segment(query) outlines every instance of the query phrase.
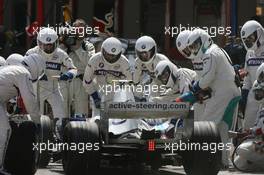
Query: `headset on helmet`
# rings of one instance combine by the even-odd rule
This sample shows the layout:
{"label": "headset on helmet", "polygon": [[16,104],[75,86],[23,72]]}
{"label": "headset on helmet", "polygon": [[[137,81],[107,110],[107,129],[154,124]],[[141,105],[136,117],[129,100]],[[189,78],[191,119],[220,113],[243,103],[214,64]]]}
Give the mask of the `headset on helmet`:
{"label": "headset on helmet", "polygon": [[173,88],[177,79],[177,76],[176,78],[175,74],[178,69],[176,65],[175,65],[171,62],[167,60],[163,60],[158,63],[155,68],[155,76],[157,81],[169,88]]}
{"label": "headset on helmet", "polygon": [[199,28],[198,28],[194,30],[193,31],[188,38],[187,44],[189,49],[195,58],[201,58],[206,51],[212,44],[213,42],[210,36],[206,31]]}
{"label": "headset on helmet", "polygon": [[263,38],[263,26],[262,28],[261,24],[254,20],[249,20],[251,21],[248,21],[242,26],[240,34],[244,45],[247,50],[256,50],[262,43],[263,45],[263,39],[260,38]]}
{"label": "headset on helmet", "polygon": [[113,64],[119,60],[121,56],[122,50],[122,45],[120,41],[117,38],[111,37],[107,39],[102,43],[101,50],[101,52],[104,59],[104,60],[110,64]]}
{"label": "headset on helmet", "polygon": [[7,58],[6,63],[6,65],[21,65],[22,62],[24,58],[22,55],[18,54],[14,53],[16,54],[12,54]]}
{"label": "headset on helmet", "polygon": [[193,59],[192,54],[187,45],[188,37],[190,36],[191,32],[190,30],[185,30],[181,32],[180,32],[176,40],[176,46],[180,53],[185,57],[191,59]]}
{"label": "headset on helmet", "polygon": [[40,30],[39,34],[38,32],[37,41],[38,45],[42,52],[47,56],[49,56],[53,54],[56,49],[58,45],[57,43],[58,37],[56,31],[50,28],[45,28],[41,30]]}
{"label": "headset on helmet", "polygon": [[137,56],[142,62],[149,63],[152,61],[155,56],[157,52],[157,47],[156,43],[153,38],[152,38],[148,36],[142,36],[137,40],[135,45],[135,49]]}
{"label": "headset on helmet", "polygon": [[5,65],[6,64],[6,60],[2,57],[0,55],[0,67]]}

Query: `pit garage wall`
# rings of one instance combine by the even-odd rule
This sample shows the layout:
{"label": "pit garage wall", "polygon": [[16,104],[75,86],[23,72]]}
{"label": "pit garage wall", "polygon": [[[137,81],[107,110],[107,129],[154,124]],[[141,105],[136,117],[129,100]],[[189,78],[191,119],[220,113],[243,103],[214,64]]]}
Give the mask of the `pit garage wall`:
{"label": "pit garage wall", "polygon": [[[220,24],[219,18],[218,21],[216,21],[212,20],[212,17],[201,16],[195,13],[194,0],[186,0],[182,1],[175,1],[174,8],[175,8],[175,12],[174,21],[171,22],[177,25],[182,24],[182,25],[186,25],[188,24],[196,26],[208,24],[208,19],[210,23]],[[237,20],[237,25],[240,26],[242,25],[248,20],[256,14],[256,0],[222,0],[222,5],[229,4],[229,5],[222,8],[230,8],[229,19],[232,24],[232,19],[233,15],[237,15],[235,17]],[[222,14],[221,16],[222,18],[226,17],[225,10],[222,10]],[[226,25],[225,23],[226,19],[220,21],[224,27]],[[237,7],[232,7],[233,2],[235,2],[236,6]],[[237,9],[237,13],[231,13],[236,9]]]}
{"label": "pit garage wall", "polygon": [[[142,30],[142,23],[144,22],[141,15],[142,11],[141,4],[142,0],[119,0],[123,2],[123,16],[122,25],[121,37],[133,38],[137,38],[141,34]],[[194,24],[196,15],[194,9],[194,0],[187,0],[181,1],[171,0],[173,6],[171,12],[171,24]],[[256,0],[222,0],[225,1],[237,1],[237,25],[239,26],[243,25],[244,22],[248,20],[256,14]],[[94,7],[95,0],[71,0],[76,6],[74,9],[74,18],[83,18],[90,24],[95,10]],[[4,12],[3,23],[5,27],[9,29],[13,29],[15,25],[14,22],[14,8],[14,4],[20,2],[27,2],[27,0],[9,0],[4,2],[5,9]],[[55,8],[51,10],[50,6],[54,3],[52,0],[45,0],[44,7],[44,14],[50,14],[54,13]],[[55,19],[50,16],[49,21],[50,23],[54,23]],[[164,28],[160,28],[160,31],[164,31]],[[164,10],[164,14],[166,13]],[[145,0],[143,1],[149,1]],[[231,9],[232,12],[232,6]]]}
{"label": "pit garage wall", "polygon": [[[80,18],[84,19],[87,23],[87,24],[91,24],[92,23],[92,19],[94,12],[97,9],[94,9],[94,4],[95,0],[72,0],[77,2],[75,2],[76,4],[76,11],[75,9],[76,18]],[[98,10],[100,10],[99,8]]]}
{"label": "pit garage wall", "polygon": [[[235,30],[238,35],[240,31],[239,27],[241,26],[248,20],[256,14],[256,0],[222,0],[222,5],[221,13],[221,19],[215,19],[211,16],[200,16],[196,14],[196,10],[194,4],[195,0],[191,0],[177,1],[171,0],[174,1],[174,14],[171,18],[171,24],[177,26],[180,24],[184,25],[197,26],[203,26],[203,25],[207,26],[211,25],[230,26],[235,26],[236,28]],[[174,44],[175,40],[173,40],[170,45],[171,47],[169,51],[171,56],[175,58],[181,57],[177,51],[177,50],[173,48],[176,45]],[[219,44],[223,42],[218,39]],[[229,14],[225,12],[228,10]],[[232,6],[232,4],[235,5],[236,6]]]}
{"label": "pit garage wall", "polygon": [[134,39],[132,38],[138,38],[140,35],[141,30],[140,25],[142,19],[140,17],[141,5],[141,1],[143,0],[124,0],[123,7],[123,37]]}
{"label": "pit garage wall", "polygon": [[237,22],[238,30],[237,32],[239,33],[241,28],[246,21],[251,19],[252,17],[256,15],[256,0],[235,0],[233,1],[237,1]]}
{"label": "pit garage wall", "polygon": [[[137,38],[142,30],[142,24],[143,20],[141,15],[143,9],[141,6],[142,0],[125,0],[120,0],[123,1],[123,9],[122,14],[123,12],[122,29],[122,37],[133,38]],[[170,0],[174,3],[171,3],[173,6],[171,14],[171,24],[181,24],[186,25],[188,24],[193,25],[197,25],[196,20],[195,21],[196,16],[194,6],[194,0],[186,0],[182,1]],[[221,0],[224,1],[229,1],[229,5],[234,1],[236,1],[237,7],[237,14],[234,13],[233,15],[237,15],[236,20],[237,18],[237,25],[239,26],[243,25],[244,22],[248,20],[256,14],[256,0]],[[91,22],[93,14],[96,9],[94,9],[94,4],[95,0],[88,0],[90,1],[82,0],[72,0],[76,2],[77,6],[76,11],[76,17],[80,17],[85,19],[89,23]],[[232,16],[232,6],[231,8],[230,19]],[[143,0],[144,2],[149,0]],[[164,30],[163,28],[159,30]]]}
{"label": "pit garage wall", "polygon": [[[128,37],[137,35],[140,29],[140,11],[141,9],[140,4],[141,0],[123,0],[124,7],[123,14],[124,12],[123,23],[123,34],[128,36]],[[187,23],[192,24],[195,16],[193,9],[194,0],[187,0],[181,1],[171,0],[174,1],[175,16],[174,19],[175,23],[180,23],[185,24]],[[248,19],[256,14],[256,0],[222,0],[225,1],[237,1],[237,17],[238,25],[242,25]],[[91,22],[94,11],[94,4],[95,0],[73,0],[77,5],[75,10],[76,12],[76,17],[84,18],[87,22]],[[4,4],[5,8],[3,22],[6,27],[11,26],[12,20],[10,20],[10,14],[12,14],[12,6],[16,3],[22,1],[20,0],[9,0],[3,2],[8,4]],[[49,9],[45,9],[46,15],[48,10]],[[45,3],[53,3],[48,1]],[[25,2],[26,0],[21,0]]]}
{"label": "pit garage wall", "polygon": [[[169,12],[173,15],[171,18],[171,26],[179,26],[180,24],[183,26],[192,26],[194,23],[194,18],[195,18],[193,6],[194,6],[194,0],[185,0],[183,1],[175,1],[172,3],[173,7],[172,12]],[[169,50],[166,51],[169,52],[169,56],[174,60],[179,60],[177,59],[183,58],[181,54],[178,51],[176,47],[176,38],[178,36],[175,36],[175,37],[170,39],[170,45]]]}

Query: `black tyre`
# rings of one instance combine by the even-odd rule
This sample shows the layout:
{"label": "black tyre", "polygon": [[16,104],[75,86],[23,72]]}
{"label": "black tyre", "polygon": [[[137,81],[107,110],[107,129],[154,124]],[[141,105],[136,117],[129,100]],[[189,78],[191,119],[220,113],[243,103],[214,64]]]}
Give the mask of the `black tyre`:
{"label": "black tyre", "polygon": [[10,122],[12,129],[12,134],[11,136],[6,154],[5,163],[5,167],[9,173],[10,172],[13,175],[22,175],[20,174],[34,175],[37,170],[37,168],[38,152],[36,148],[34,148],[34,144],[36,145],[38,140],[37,135],[37,130],[35,124],[31,121],[26,121],[18,125],[14,122]]}
{"label": "black tyre", "polygon": [[[209,149],[201,149],[197,150],[192,150],[186,151],[183,155],[183,164],[185,171],[187,175],[217,175],[220,169],[221,165],[221,155],[222,155],[221,151],[217,149],[213,151]],[[218,130],[216,125],[212,122],[194,122],[194,128],[189,144],[192,143],[198,144],[202,147],[204,148],[203,144],[204,145],[208,145],[209,148],[212,147],[209,145],[212,145],[217,148],[217,144],[221,143],[221,138]],[[211,153],[215,151],[217,151],[215,153]]]}
{"label": "black tyre", "polygon": [[63,167],[66,174],[67,175],[81,175],[93,172],[97,169],[99,168],[100,158],[100,147],[99,132],[98,125],[95,123],[84,121],[72,121],[67,124],[64,130],[64,143],[67,143],[68,146],[73,145],[78,145],[82,144],[89,145],[89,148],[93,148],[90,150],[74,150],[70,149],[66,150],[63,151]]}
{"label": "black tyre", "polygon": [[18,142],[17,140],[19,133],[18,126],[15,122],[11,121],[9,122],[11,127],[12,133],[10,137],[8,147],[6,151],[4,166],[7,171],[12,172],[13,172],[14,168],[18,162],[17,161],[17,157],[16,155],[18,154],[19,150],[17,149],[16,148]]}
{"label": "black tyre", "polygon": [[[52,143],[54,141],[53,134],[53,124],[49,117],[45,115],[42,115],[41,118],[41,126],[40,139],[40,143],[46,143],[44,144],[48,145],[48,143]],[[39,167],[44,168],[48,165],[51,158],[51,155],[48,149],[45,150],[40,153],[40,155],[38,165]]]}

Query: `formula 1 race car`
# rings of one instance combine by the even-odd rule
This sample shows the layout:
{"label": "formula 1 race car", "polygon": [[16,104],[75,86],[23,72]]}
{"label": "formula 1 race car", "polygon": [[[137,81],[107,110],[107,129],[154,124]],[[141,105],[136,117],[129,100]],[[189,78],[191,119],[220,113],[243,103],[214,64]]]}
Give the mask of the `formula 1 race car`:
{"label": "formula 1 race car", "polygon": [[[221,142],[219,133],[215,124],[211,122],[194,122],[193,117],[193,112],[190,107],[189,103],[179,102],[166,103],[140,102],[136,102],[129,98],[126,100],[120,100],[123,96],[130,97],[129,92],[123,92],[113,98],[113,102],[106,102],[101,105],[101,119],[95,121],[85,119],[81,121],[71,121],[66,125],[63,138],[64,144],[73,146],[74,149],[65,149],[63,152],[63,166],[64,170],[67,175],[85,174],[97,171],[102,164],[107,162],[108,165],[116,165],[131,168],[137,174],[142,174],[142,164],[148,165],[154,170],[158,170],[161,166],[170,164],[179,165],[183,165],[187,174],[198,175],[216,175],[220,169],[221,163],[221,152],[217,150],[213,153],[209,150],[203,150],[200,146],[204,145],[217,144]],[[158,120],[163,119],[164,123],[172,118],[178,120],[174,130],[173,138],[169,138],[164,135],[164,130],[159,130],[158,127],[151,127],[151,123],[146,127],[138,127],[143,122],[151,119]],[[77,147],[82,148],[87,148],[78,151]],[[186,147],[181,148],[182,144]]]}

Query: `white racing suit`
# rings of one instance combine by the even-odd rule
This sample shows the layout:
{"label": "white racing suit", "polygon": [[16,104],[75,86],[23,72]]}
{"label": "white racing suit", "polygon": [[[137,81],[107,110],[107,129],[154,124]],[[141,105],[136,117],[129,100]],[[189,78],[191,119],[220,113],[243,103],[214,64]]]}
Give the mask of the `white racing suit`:
{"label": "white racing suit", "polygon": [[6,105],[7,101],[16,96],[21,95],[26,109],[30,116],[32,120],[36,123],[40,123],[40,114],[38,104],[35,96],[31,79],[32,79],[30,74],[28,70],[22,66],[5,66],[0,69],[0,170],[3,166],[3,163],[8,142],[9,138],[11,134],[11,128],[9,124],[9,121],[6,110]]}
{"label": "white racing suit", "polygon": [[[113,64],[108,64],[103,57],[101,52],[97,52],[94,56],[91,57],[85,70],[83,82],[83,86],[85,87],[87,93],[90,95],[97,91],[101,97],[101,106],[105,102],[113,102],[114,99],[119,99],[115,97],[115,93],[118,92],[119,84],[112,80],[132,80],[132,75],[129,68],[129,64],[127,58],[122,55],[118,61]],[[94,103],[92,103],[92,120],[100,119],[101,117],[100,113],[100,109],[95,107]],[[117,130],[112,130],[114,131],[108,130],[114,134],[120,134],[123,132],[128,132],[125,130],[121,130],[117,132]],[[129,120],[126,120],[126,122],[117,122],[117,125],[126,125]],[[130,126],[135,126],[132,122]],[[112,122],[110,122],[109,125],[110,126]],[[111,127],[108,128],[111,129]]]}
{"label": "white racing suit", "polygon": [[[191,60],[193,65],[193,70],[195,71],[197,76],[196,75],[196,80],[199,80],[202,75],[203,71],[203,60],[200,58],[195,58]],[[204,100],[202,104],[200,103],[196,103],[194,104],[195,110],[194,119],[195,121],[199,121],[201,116],[202,116],[203,113],[206,105],[206,101],[208,100]]]}
{"label": "white racing suit", "polygon": [[[170,61],[165,55],[157,53],[151,61],[146,63],[141,61],[139,58],[136,58],[135,63],[135,70],[133,74],[133,80],[134,84],[143,86],[148,88],[144,88],[143,92],[137,92],[139,91],[134,92],[134,94],[135,96],[140,98],[144,96],[147,97],[147,101],[151,101],[152,96],[157,96],[154,94],[160,94],[157,92],[152,92],[153,86],[158,84],[155,82],[154,71],[156,67],[159,62],[165,60]],[[145,125],[149,124],[151,125],[160,124],[165,120],[153,119],[145,119],[146,123],[147,122]],[[159,86],[158,91],[160,91],[162,93],[166,92],[165,91],[165,89]],[[145,122],[143,121],[142,121],[143,123]]]}
{"label": "white racing suit", "polygon": [[[159,94],[162,96],[155,97],[151,97],[151,100],[154,101],[170,101],[170,102],[174,100],[179,96],[185,93],[190,91],[189,85],[190,87],[194,81],[197,80],[197,74],[195,71],[185,68],[179,68],[174,74],[175,77],[178,77],[177,80],[174,85],[174,88],[169,89],[163,94]],[[193,105],[194,109],[194,119],[197,120],[201,114],[201,107],[205,106],[203,105],[205,104],[196,103]]]}
{"label": "white racing suit", "polygon": [[[70,88],[68,93],[67,88],[62,88],[61,91],[64,98],[64,104],[65,112],[68,113],[69,108],[71,104],[72,106],[75,114],[82,114],[86,116],[88,116],[89,99],[88,96],[87,91],[86,93],[82,82],[83,80],[84,72],[90,58],[95,54],[95,50],[94,45],[87,41],[83,41],[83,44],[78,48],[74,50],[69,51],[69,56],[72,60],[78,71],[76,76],[70,83]],[[62,87],[66,87],[67,85],[67,81],[66,83],[62,81],[61,80],[60,85]],[[62,44],[61,48],[66,51],[67,49],[63,47],[63,45]],[[73,105],[72,103],[73,100]]]}
{"label": "white racing suit", "polygon": [[256,79],[256,74],[257,68],[262,64],[260,63],[264,63],[264,48],[262,47],[255,51],[248,51],[245,60],[245,70],[247,73],[246,77],[244,79],[243,85],[242,89],[246,89],[249,90],[249,94],[248,94],[245,112],[244,121],[244,129],[248,129],[252,127],[253,127],[254,123],[256,119],[256,115],[261,105],[255,100],[253,91],[252,90],[252,86],[254,82]]}
{"label": "white racing suit", "polygon": [[165,91],[167,92],[156,94],[154,94],[159,96],[153,96],[153,94],[150,98],[151,101],[170,101],[170,102],[174,100],[179,96],[186,92],[188,92],[190,91],[189,86],[192,82],[196,80],[197,75],[195,71],[185,68],[179,68],[179,69],[173,72],[175,77],[177,77],[177,79],[175,83],[173,88],[170,88]]}
{"label": "white racing suit", "polygon": [[[228,143],[228,126],[223,120],[224,113],[230,101],[235,97],[240,96],[240,92],[239,88],[235,85],[235,72],[230,62],[230,58],[225,54],[223,50],[218,47],[217,45],[213,44],[206,52],[203,57],[203,73],[199,81],[198,81],[200,88],[204,89],[208,87],[212,89],[212,97],[207,100],[203,115],[201,116],[200,121],[211,121],[215,123],[218,127],[221,137],[223,143],[226,144]],[[222,155],[223,165],[228,166],[228,151],[224,150]],[[237,108],[235,111],[233,116],[235,116],[237,112]]]}
{"label": "white racing suit", "polygon": [[[26,55],[28,55],[34,53],[41,54],[46,60],[46,67],[44,76],[42,76],[41,80],[40,78],[39,85],[40,109],[42,114],[44,114],[44,103],[46,99],[48,103],[49,103],[52,109],[53,114],[54,118],[58,118],[60,119],[69,117],[70,116],[66,116],[64,109],[64,104],[63,100],[64,100],[60,90],[59,82],[59,78],[55,78],[52,76],[59,76],[63,73],[62,71],[63,67],[67,69],[76,77],[77,71],[71,59],[72,58],[69,58],[68,54],[62,50],[63,49],[57,48],[54,52],[54,54],[50,57],[45,56],[40,50],[38,46],[35,47],[27,51]],[[65,87],[60,87],[63,88],[67,88]]]}
{"label": "white racing suit", "polygon": [[260,171],[264,171],[264,165],[263,167],[264,157],[264,142],[263,138],[264,134],[264,110],[262,109],[258,112],[257,117],[257,119],[255,125],[252,129],[253,135],[255,135],[255,139],[249,139],[244,142],[238,147],[236,152],[238,156],[236,156],[234,162],[237,167],[241,170],[248,171],[256,171],[254,172]]}
{"label": "white racing suit", "polygon": [[[177,79],[174,83],[173,88],[171,88],[167,89],[164,93],[152,93],[150,99],[150,101],[155,102],[171,102],[175,100],[176,98],[185,93],[190,91],[189,85],[190,86],[192,82],[196,80],[197,76],[196,72],[192,70],[185,68],[180,68],[176,70],[173,70],[174,77],[178,78]],[[193,120],[184,120],[182,124],[181,125],[183,126],[176,125],[178,120],[177,119],[181,116],[173,116],[176,117],[170,120],[171,121],[166,120],[162,120],[164,124],[163,125],[164,127],[167,121],[168,125],[166,129],[165,127],[164,129],[167,130],[171,127],[179,127],[177,128],[187,125],[188,122],[193,124]],[[195,103],[194,105],[194,115],[198,115],[196,114],[197,108],[196,110],[197,105]],[[178,132],[180,130],[177,130],[176,134],[180,134],[182,133]]]}
{"label": "white racing suit", "polygon": [[[139,58],[136,58],[135,63],[135,69],[133,73],[133,81],[136,85],[139,84],[143,86],[148,85],[148,84],[153,85],[154,74],[154,70],[156,66],[160,61],[165,60],[169,60],[165,55],[159,54],[158,53],[154,56],[153,60],[147,63],[142,62]],[[145,90],[149,92],[134,92],[135,96],[141,97],[146,94],[148,95],[152,93],[147,90]],[[150,89],[151,92],[151,87]]]}

